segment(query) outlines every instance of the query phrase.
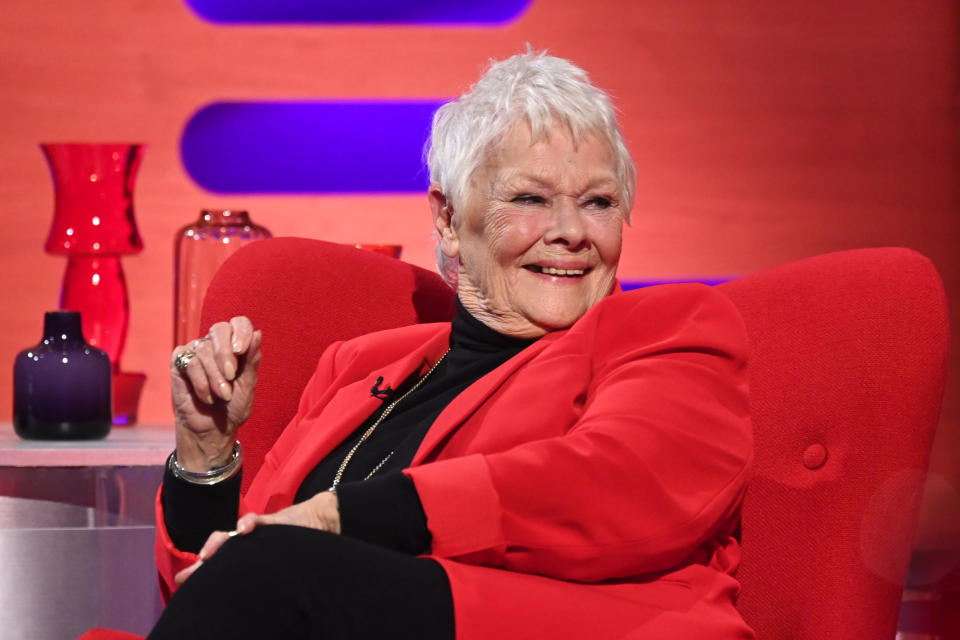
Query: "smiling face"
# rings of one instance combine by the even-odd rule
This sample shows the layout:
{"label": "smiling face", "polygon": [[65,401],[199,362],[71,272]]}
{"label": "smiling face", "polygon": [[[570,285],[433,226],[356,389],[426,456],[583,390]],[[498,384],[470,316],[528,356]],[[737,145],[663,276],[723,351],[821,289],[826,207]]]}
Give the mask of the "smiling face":
{"label": "smiling face", "polygon": [[514,126],[472,177],[466,201],[460,210],[453,210],[437,184],[430,188],[430,199],[443,253],[450,258],[459,258],[458,297],[466,309],[486,325],[503,334],[521,337],[539,337],[550,331],[569,327],[594,304],[613,291],[620,252],[624,214],[618,201],[622,186],[616,182],[613,152],[607,142],[589,134],[575,146],[567,129],[556,127],[547,138],[533,142],[526,124]]}

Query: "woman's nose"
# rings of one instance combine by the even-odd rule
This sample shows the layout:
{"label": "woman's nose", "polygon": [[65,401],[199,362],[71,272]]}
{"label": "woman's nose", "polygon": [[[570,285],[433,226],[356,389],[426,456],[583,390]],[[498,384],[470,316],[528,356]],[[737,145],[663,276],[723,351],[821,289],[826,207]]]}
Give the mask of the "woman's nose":
{"label": "woman's nose", "polygon": [[557,199],[551,209],[550,223],[544,238],[547,244],[561,244],[566,245],[568,249],[577,249],[587,242],[586,226],[577,202],[573,198],[562,197]]}

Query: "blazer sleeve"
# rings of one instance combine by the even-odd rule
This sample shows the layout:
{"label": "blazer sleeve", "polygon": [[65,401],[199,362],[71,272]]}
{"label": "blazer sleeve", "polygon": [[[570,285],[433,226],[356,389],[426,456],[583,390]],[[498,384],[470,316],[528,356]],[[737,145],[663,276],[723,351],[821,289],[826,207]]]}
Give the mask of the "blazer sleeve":
{"label": "blazer sleeve", "polygon": [[[161,592],[165,602],[177,588],[173,579],[177,573],[193,564],[198,558],[197,554],[178,549],[166,528],[162,496],[163,490],[162,485],[158,490],[155,501],[155,517],[157,529],[154,548]],[[333,388],[332,382],[337,376],[337,357],[344,342],[339,341],[330,345],[323,353],[314,372],[301,397],[296,414],[283,433],[295,434],[302,419],[308,412],[317,410],[328,402]],[[264,467],[276,467],[278,458],[282,460],[290,453],[290,449],[296,446],[296,438],[287,438],[287,442],[294,440],[293,444],[277,443],[268,453],[263,463]],[[251,510],[241,494],[238,512],[238,518]],[[243,433],[242,428],[237,436],[242,439]]]}
{"label": "blazer sleeve", "polygon": [[[172,540],[165,524],[161,486],[158,490],[155,501],[155,514],[157,531],[155,538],[155,556],[159,577],[160,590],[164,602],[167,602],[177,587],[173,581],[176,574],[195,563],[198,558],[198,554],[178,549]],[[238,512],[238,517],[248,511],[241,495]]]}
{"label": "blazer sleeve", "polygon": [[589,352],[592,369],[582,413],[561,436],[532,441],[501,452],[434,461],[405,471],[414,481],[428,519],[433,555],[569,580],[593,582],[674,568],[738,515],[752,453],[746,378],[746,336],[738,312],[725,295],[702,285],[657,287],[640,296],[616,295],[597,306],[585,328],[575,325],[564,339],[580,339]]}

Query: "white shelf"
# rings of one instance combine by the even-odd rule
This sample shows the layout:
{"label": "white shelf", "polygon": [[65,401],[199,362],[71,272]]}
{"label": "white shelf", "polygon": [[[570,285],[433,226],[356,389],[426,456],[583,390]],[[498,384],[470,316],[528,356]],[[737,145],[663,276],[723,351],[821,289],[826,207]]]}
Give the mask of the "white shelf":
{"label": "white shelf", "polygon": [[10,422],[0,423],[0,467],[89,467],[112,466],[162,466],[174,447],[175,439],[173,426],[169,424],[141,424],[130,427],[114,426],[107,438],[100,440],[53,441],[39,440],[24,440],[17,436]]}

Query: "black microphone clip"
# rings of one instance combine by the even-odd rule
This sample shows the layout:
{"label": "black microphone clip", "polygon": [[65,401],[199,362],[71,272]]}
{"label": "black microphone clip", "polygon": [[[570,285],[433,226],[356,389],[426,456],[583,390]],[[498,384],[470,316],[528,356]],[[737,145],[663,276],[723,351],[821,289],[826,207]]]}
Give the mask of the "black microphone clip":
{"label": "black microphone clip", "polygon": [[378,376],[378,377],[375,383],[371,388],[371,395],[379,399],[384,400],[388,398],[390,394],[394,392],[394,389],[388,385],[384,389],[380,389],[379,386],[384,380],[383,376]]}

